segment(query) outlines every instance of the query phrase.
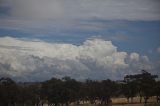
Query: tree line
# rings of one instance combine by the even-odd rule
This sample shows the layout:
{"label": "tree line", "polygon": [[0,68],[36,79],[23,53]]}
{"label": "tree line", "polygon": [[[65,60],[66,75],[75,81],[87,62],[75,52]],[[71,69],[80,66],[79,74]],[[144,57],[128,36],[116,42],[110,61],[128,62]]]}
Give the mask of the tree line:
{"label": "tree line", "polygon": [[133,97],[137,96],[141,96],[139,102],[142,102],[142,97],[144,100],[144,105],[146,105],[148,101],[149,97],[156,96],[158,103],[160,100],[160,81],[156,80],[158,77],[157,75],[153,75],[150,73],[144,70],[143,69],[141,74],[129,75],[124,76],[124,80],[118,81],[113,81],[109,79],[99,81],[87,79],[86,81],[78,81],[69,77],[65,77],[61,79],[53,78],[49,80],[42,82],[26,83],[28,82],[16,82],[10,78],[6,78],[4,77],[0,78],[0,106],[43,106],[44,103],[46,103],[50,106],[67,106],[71,103],[76,103],[74,104],[79,105],[80,101],[83,103],[88,100],[91,104],[96,104],[100,106],[109,106],[111,103],[111,97],[126,97],[129,103],[133,103]]}

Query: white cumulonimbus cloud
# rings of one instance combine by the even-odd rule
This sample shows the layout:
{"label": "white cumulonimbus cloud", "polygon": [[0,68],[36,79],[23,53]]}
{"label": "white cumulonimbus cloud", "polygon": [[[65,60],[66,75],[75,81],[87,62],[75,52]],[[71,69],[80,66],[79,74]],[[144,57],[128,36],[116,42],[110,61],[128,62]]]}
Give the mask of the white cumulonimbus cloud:
{"label": "white cumulonimbus cloud", "polygon": [[0,76],[8,76],[18,80],[30,81],[34,81],[38,80],[39,81],[48,79],[52,77],[56,77],[60,78],[65,76],[69,76],[81,80],[88,78],[100,80],[98,79],[108,79],[106,78],[115,79],[121,79],[124,75],[128,74],[137,73],[142,69],[150,70],[152,69],[152,65],[150,61],[147,56],[142,56],[137,53],[130,53],[130,54],[126,52],[118,51],[116,46],[111,43],[113,42],[95,38],[93,39],[89,39],[84,42],[80,45],[76,45],[63,43],[50,43],[39,40],[32,40],[20,39],[9,37],[0,37]]}

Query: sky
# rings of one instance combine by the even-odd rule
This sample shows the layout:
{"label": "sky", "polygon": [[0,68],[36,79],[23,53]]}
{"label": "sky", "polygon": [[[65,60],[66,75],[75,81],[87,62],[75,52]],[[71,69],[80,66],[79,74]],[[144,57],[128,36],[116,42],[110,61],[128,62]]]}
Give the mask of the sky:
{"label": "sky", "polygon": [[124,76],[128,74],[135,74],[140,73],[142,69],[144,69],[153,74],[160,75],[160,0],[13,0],[0,0],[0,77],[10,77],[19,81],[41,81],[49,79],[53,77],[60,78],[67,76],[80,80],[83,80],[88,78],[98,80],[107,79],[118,80],[123,79]]}

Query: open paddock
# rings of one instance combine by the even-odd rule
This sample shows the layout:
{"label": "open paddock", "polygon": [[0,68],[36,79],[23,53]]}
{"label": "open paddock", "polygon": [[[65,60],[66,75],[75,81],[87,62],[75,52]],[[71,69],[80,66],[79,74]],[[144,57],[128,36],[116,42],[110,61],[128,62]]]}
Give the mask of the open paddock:
{"label": "open paddock", "polygon": [[[126,98],[122,97],[117,98],[115,97],[110,100],[112,100],[112,104],[109,106],[144,106],[144,100],[142,97],[142,103],[138,102],[140,101],[140,97],[134,97],[133,99],[133,103],[128,103]],[[90,102],[88,101],[83,102],[81,101],[79,105],[75,104],[77,103],[72,103],[68,105],[70,106],[101,106],[99,101],[96,102],[96,104],[90,104]],[[160,106],[160,102],[159,104],[157,103],[156,102],[156,97],[150,97],[146,106]],[[48,106],[46,103],[44,106]],[[65,106],[64,104],[63,106]]]}

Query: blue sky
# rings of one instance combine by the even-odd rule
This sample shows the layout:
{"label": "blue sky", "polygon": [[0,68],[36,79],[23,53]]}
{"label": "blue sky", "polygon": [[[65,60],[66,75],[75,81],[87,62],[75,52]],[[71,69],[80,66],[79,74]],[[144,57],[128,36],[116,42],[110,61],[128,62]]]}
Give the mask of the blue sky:
{"label": "blue sky", "polygon": [[[102,23],[110,26],[99,30],[90,29],[90,30],[83,29],[77,30],[79,29],[72,30],[74,29],[67,29],[67,31],[61,30],[63,31],[55,32],[55,30],[49,31],[51,32],[42,31],[37,28],[31,30],[29,29],[22,29],[18,30],[5,28],[0,28],[0,35],[1,37],[8,36],[19,38],[38,39],[44,40],[48,42],[63,42],[75,44],[79,45],[79,44],[83,43],[86,39],[94,37],[103,39],[110,40],[117,46],[120,47],[117,49],[132,52],[136,52],[149,55],[151,59],[156,60],[160,59],[159,53],[156,52],[156,50],[160,45],[160,21],[132,21],[116,20],[112,21],[106,20],[107,21],[101,20],[97,20],[98,22],[96,23]],[[92,22],[88,23],[92,25]],[[154,51],[151,53],[149,52]]]}
{"label": "blue sky", "polygon": [[[128,55],[133,53],[137,53],[138,55],[147,56],[153,65],[155,62],[157,67],[160,62],[160,50],[159,52],[160,44],[160,1],[158,0],[98,0],[67,0],[69,1],[61,0],[52,0],[54,1],[46,0],[15,0],[14,2],[11,0],[0,0],[0,38],[10,37],[12,39],[17,39],[19,40],[26,39],[31,41],[36,39],[42,41],[49,43],[58,43],[78,45],[83,45],[86,40],[91,39],[101,39],[105,41],[111,41],[114,46],[116,46],[119,52],[126,52]],[[1,43],[2,47],[5,46]],[[158,69],[156,68],[155,67],[154,71]]]}

